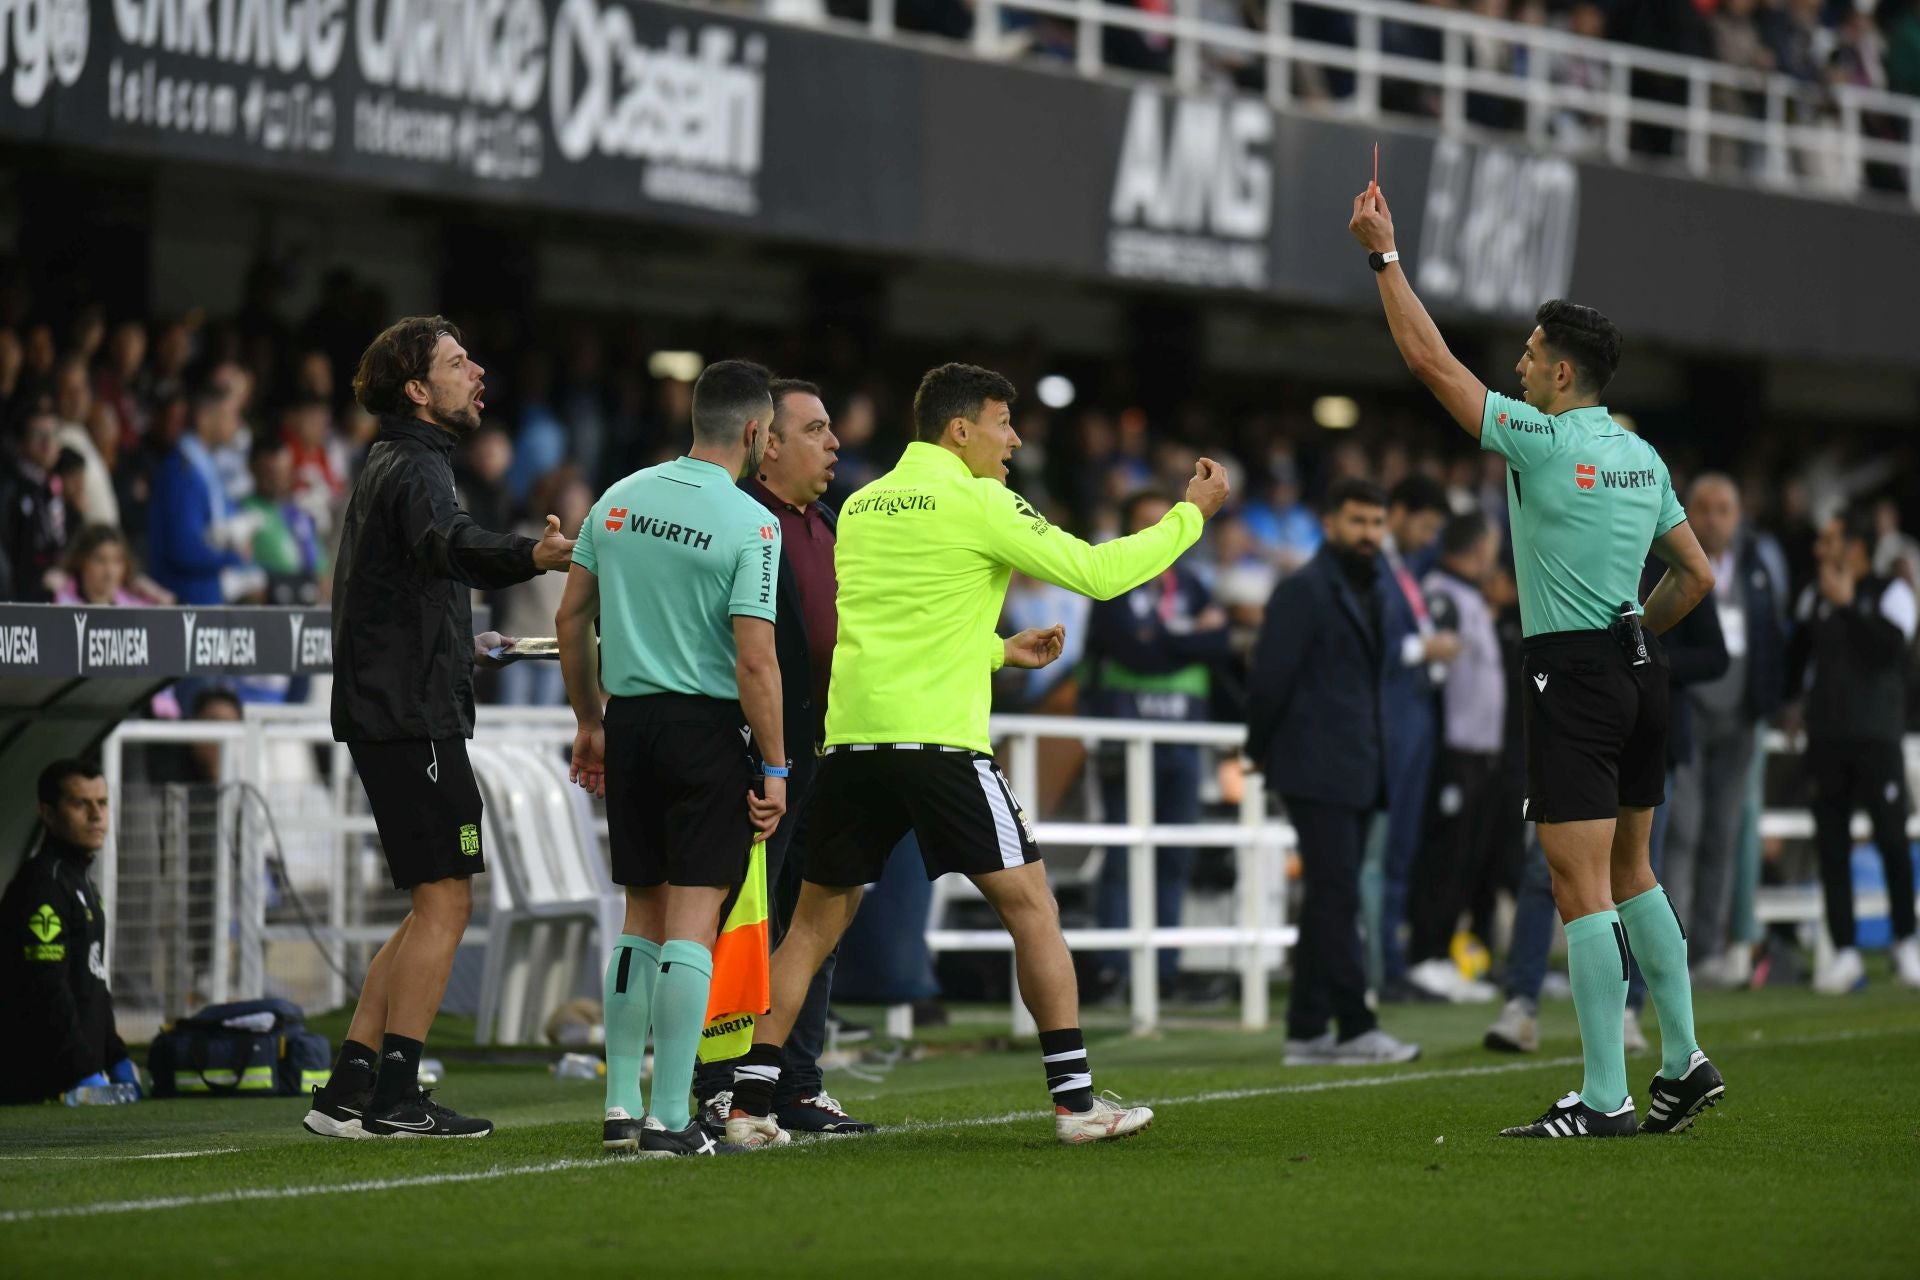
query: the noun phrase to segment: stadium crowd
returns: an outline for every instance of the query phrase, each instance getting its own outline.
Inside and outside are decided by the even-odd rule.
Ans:
[[[377,288],[336,270],[310,313],[295,321],[278,313],[272,271],[257,271],[235,315],[111,316],[95,305],[60,314],[38,307],[15,275],[0,292],[0,407],[6,426],[0,483],[0,599],[99,604],[325,602],[343,501],[378,424],[352,403],[345,384],[360,345],[383,325],[388,306]],[[1518,612],[1505,547],[1507,511],[1502,464],[1389,396],[1368,404],[1353,430],[1323,430],[1303,402],[1246,414],[1197,400],[1160,413],[1102,395],[1133,384],[1116,364],[1077,405],[1056,410],[1023,395],[1011,484],[1054,521],[1097,541],[1149,522],[1203,450],[1231,470],[1235,503],[1169,576],[1107,606],[1018,578],[1006,604],[1009,628],[1067,622],[1067,660],[1040,671],[1003,671],[995,690],[998,709],[1244,722],[1251,655],[1269,597],[1321,549],[1320,497],[1341,481],[1370,480],[1391,496],[1396,585],[1411,607],[1388,642],[1428,676],[1411,696],[1433,706],[1467,643],[1443,636],[1469,614],[1496,629],[1511,676]],[[576,317],[546,326],[550,347],[513,341],[503,319],[468,330],[476,353],[501,350],[485,423],[455,458],[461,501],[484,527],[534,532],[547,511],[576,528],[595,497],[618,476],[675,455],[686,436],[695,355],[661,350],[662,333]],[[1832,517],[1847,510],[1877,579],[1920,583],[1920,542],[1902,528],[1897,486],[1915,473],[1910,445],[1887,448],[1865,433],[1807,444],[1777,432],[1743,439],[1732,476],[1694,483],[1730,456],[1687,438],[1658,439],[1688,502],[1713,501],[1726,530],[1717,550],[1766,575],[1783,642],[1821,599]],[[830,341],[808,348],[771,338],[778,365],[824,384],[840,449],[830,505],[885,470],[901,446],[908,379]],[[1487,991],[1428,964],[1451,938],[1453,921],[1424,923],[1412,958],[1399,954],[1397,917],[1373,929],[1375,981],[1407,997],[1487,998]],[[1476,937],[1491,941],[1495,891],[1519,892],[1528,866],[1516,822],[1461,897]],[[1163,748],[1154,761],[1161,821],[1190,821],[1215,788],[1196,749]],[[1687,803],[1726,810],[1673,814],[1691,849],[1703,828],[1722,844],[1760,783],[1682,787]],[[561,578],[494,593],[494,626],[504,634],[550,634]],[[1418,725],[1427,759],[1450,748],[1514,760],[1518,717],[1506,716],[1493,741],[1450,742],[1448,717],[1388,715],[1388,741]],[[481,673],[483,698],[522,704],[560,705],[559,673],[547,663]],[[1166,850],[1160,866],[1158,914],[1177,922],[1185,888],[1232,872],[1191,850]],[[1733,877],[1721,866],[1700,872],[1716,937],[1699,954],[1761,941],[1750,918],[1726,915]],[[1424,775],[1400,801],[1398,842],[1420,849],[1431,796]],[[1107,924],[1125,921],[1124,858],[1110,857],[1095,909]],[[970,352],[1031,388],[1045,369],[1034,352]],[[1124,798],[1120,759],[1095,756],[1104,807],[1115,821]],[[1784,687],[1757,700],[1761,720],[1797,725]],[[1470,590],[1484,608],[1427,607],[1440,572],[1439,594]],[[287,698],[287,682],[256,681],[239,690],[241,698]],[[1732,706],[1721,691],[1702,717],[1724,731]],[[1124,984],[1124,963],[1105,965],[1110,995]],[[1772,841],[1767,875],[1791,876]],[[1385,907],[1404,916],[1404,887]],[[1757,836],[1741,858],[1760,860]]]

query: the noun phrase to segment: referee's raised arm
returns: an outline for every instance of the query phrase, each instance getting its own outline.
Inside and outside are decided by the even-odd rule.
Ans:
[[[1368,252],[1392,335],[1410,371],[1436,396],[1458,424],[1477,440],[1481,437],[1483,411],[1487,390],[1484,384],[1452,355],[1439,331],[1414,292],[1395,247],[1394,230],[1386,198],[1376,184],[1356,196],[1349,230]]]

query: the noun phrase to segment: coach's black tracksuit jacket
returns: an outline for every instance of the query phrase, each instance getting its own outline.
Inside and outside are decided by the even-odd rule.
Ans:
[[[6,1047],[0,1054],[0,1103],[38,1102],[53,1097],[128,1055],[116,1031],[104,960],[107,923],[100,897],[88,874],[93,853],[50,837],[22,866],[0,900],[0,1027],[5,1027]]]
[[[474,719],[471,588],[501,588],[535,577],[534,539],[484,530],[458,504],[449,457],[456,438],[445,429],[415,418],[385,417],[347,506],[332,595],[334,662],[332,729],[338,741],[400,741],[472,737]]]

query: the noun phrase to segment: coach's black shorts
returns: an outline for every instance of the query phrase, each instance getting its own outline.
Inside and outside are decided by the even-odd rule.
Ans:
[[[1544,633],[1524,640],[1521,690],[1527,764],[1526,818],[1551,823],[1615,818],[1620,808],[1652,808],[1664,802],[1669,701],[1669,669],[1663,646],[1650,632],[1645,635],[1649,659],[1635,666],[1614,637],[1605,631]]]
[[[805,879],[824,886],[849,887],[878,881],[889,853],[911,828],[915,832],[929,880],[951,871],[972,876],[1018,867],[1041,859],[1029,822],[993,758],[966,749],[915,744],[861,744],[830,747],[817,772],[807,811],[808,850]]]
[[[661,694],[610,699],[605,716],[606,802],[614,883],[635,888],[661,885],[733,888],[744,880],[754,835],[746,797],[758,773],[748,746],[749,733],[738,702],[691,695]]]
[[[395,888],[409,889],[424,883],[470,876],[486,870],[482,846],[482,798],[468,758],[465,738],[346,743],[365,789]]]

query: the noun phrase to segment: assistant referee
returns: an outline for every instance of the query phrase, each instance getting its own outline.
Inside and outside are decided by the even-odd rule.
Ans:
[[[1583,1045],[1585,1080],[1533,1123],[1502,1131],[1514,1137],[1600,1137],[1683,1130],[1724,1092],[1724,1081],[1695,1042],[1684,932],[1648,864],[1651,810],[1663,802],[1669,671],[1658,639],[1712,591],[1713,574],[1673,490],[1667,468],[1651,445],[1617,425],[1599,400],[1619,361],[1621,334],[1601,312],[1556,299],[1540,307],[1515,369],[1524,395],[1519,401],[1490,391],[1451,355],[1399,263],[1390,211],[1376,183],[1354,198],[1349,230],[1367,250],[1393,337],[1409,368],[1481,447],[1507,460],[1509,508],[1524,637],[1522,696],[1527,762],[1526,813],[1537,825],[1567,937],[1570,978]],[[1660,1016],[1663,1062],[1652,1082],[1649,1115],[1638,1124],[1624,1073],[1623,1024],[1630,961],[1629,938]],[[1669,566],[1642,609],[1635,601],[1648,546]]]
[[[767,369],[731,359],[707,367],[694,386],[689,454],[622,478],[596,502],[579,534],[556,625],[567,692],[578,723],[572,776],[607,801],[613,880],[627,889],[624,932],[613,947],[604,979],[608,1086],[602,1143],[606,1150],[666,1155],[720,1155],[721,1146],[692,1118],[689,1100],[698,1043],[704,1026],[722,901],[744,879],[755,834],[772,835],[784,811],[787,772],[774,624],[780,544],[780,521],[736,484],[759,469],[774,416]],[[643,1105],[639,1071],[650,1027],[655,1048],[651,1114]],[[764,796],[753,793],[757,767],[748,749],[749,733],[765,762]],[[602,624],[597,667],[592,627]]]

